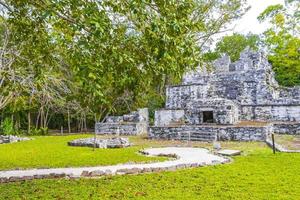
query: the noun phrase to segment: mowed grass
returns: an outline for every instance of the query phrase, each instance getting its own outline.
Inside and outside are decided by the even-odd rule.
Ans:
[[[165,172],[135,175],[114,176],[95,179],[77,179],[73,180],[61,179],[49,179],[0,184],[0,199],[71,199],[149,199],[153,200],[176,199],[183,200],[187,199],[220,200],[295,200],[300,199],[300,154],[284,153],[272,154],[272,150],[263,143],[251,142],[221,142],[222,148],[238,149],[243,150],[243,154],[234,158],[233,162],[229,164],[182,170],[174,172]],[[141,137],[129,137],[136,146],[124,149],[98,149],[94,152],[89,148],[67,147],[66,142],[74,138],[91,137],[91,135],[79,135],[75,136],[68,136],[38,137],[32,141],[0,146],[0,165],[3,169],[21,167],[30,168],[34,166],[47,167],[70,166],[85,166],[113,164],[131,161],[139,162],[163,159],[164,158],[149,158],[136,154],[138,150],[145,147],[174,146],[188,146],[212,148],[212,144],[197,142],[153,140],[147,140]]]
[[[14,183],[0,184],[0,199],[102,199],[148,199],[157,200],[174,199],[183,200],[187,199],[212,200],[274,200],[295,200],[300,199],[300,174],[299,170],[300,162],[300,154],[290,154],[278,153],[274,156],[270,149],[265,146],[258,145],[253,151],[247,151],[241,156],[234,157],[234,162],[229,164],[190,169],[181,170],[174,172],[165,172],[137,175],[129,175],[108,177],[96,179],[85,179],[69,180],[63,179],[53,180],[38,180]],[[250,142],[250,147],[255,145]],[[244,146],[249,146],[246,142]]]
[[[164,160],[165,158],[146,157],[137,153],[143,146],[137,146],[121,149],[96,149],[94,152],[92,148],[86,147],[71,147],[67,145],[67,142],[77,138],[94,137],[91,135],[73,135],[71,136],[48,136],[34,137],[34,140],[27,141],[16,143],[0,145],[0,170],[11,169],[43,168],[85,166],[110,165],[131,162],[149,162],[153,161]]]

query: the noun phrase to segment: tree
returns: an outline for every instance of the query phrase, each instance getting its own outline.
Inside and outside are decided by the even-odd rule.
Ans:
[[[21,93],[23,88],[28,82],[31,78],[26,73],[26,69],[23,69],[15,65],[17,59],[21,59],[24,63],[27,60],[20,58],[22,44],[19,48],[11,43],[11,32],[6,22],[2,18],[0,26],[1,31],[1,35],[0,42],[1,40],[0,53],[0,107],[0,111],[2,109],[12,101],[12,99],[17,97]]]
[[[261,21],[269,21],[272,25],[264,34],[264,43],[266,44],[269,54],[268,59],[272,64],[273,68],[276,73],[276,78],[281,85],[288,86],[300,85],[300,17],[299,13],[300,5],[300,1],[290,0],[285,2],[285,5],[274,5],[270,6],[263,12],[262,12],[258,18]]]
[[[81,117],[80,124],[87,118],[101,120],[109,113],[121,113],[144,106],[162,104],[165,85],[170,84],[179,79],[184,71],[197,66],[201,63],[202,47],[210,42],[213,35],[223,31],[228,23],[240,17],[247,9],[244,5],[245,0],[225,0],[197,1],[193,0],[177,1],[149,1],[105,0],[101,1],[71,0],[60,1],[52,0],[7,0],[0,3],[6,10],[5,16],[16,34],[13,38],[13,42],[17,45],[24,42],[26,48],[22,53],[22,57],[29,59],[30,63],[17,62],[16,65],[32,69],[33,92],[27,92],[29,103],[39,119],[45,101],[40,94],[48,94],[53,100],[49,112],[55,113],[56,107],[61,103],[55,99],[64,99],[67,106],[70,100],[80,104]],[[45,80],[45,76],[54,77],[67,84],[70,93],[65,94],[51,89],[56,87],[53,82]]]
[[[224,36],[216,45],[216,53],[219,55],[223,53],[227,54],[231,59],[231,61],[235,61],[239,59],[240,55],[240,54],[244,49],[248,47],[254,51],[258,50],[259,43],[259,39],[258,35],[251,34],[245,35],[235,33],[232,35],[228,36]]]

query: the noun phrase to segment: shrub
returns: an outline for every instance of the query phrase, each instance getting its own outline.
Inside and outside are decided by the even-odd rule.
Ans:
[[[36,128],[32,130],[31,131],[29,135],[47,135],[48,133],[48,128],[47,127],[45,128]]]
[[[10,118],[5,118],[5,119],[1,124],[1,130],[4,135],[10,135],[15,134],[15,132],[13,122]]]

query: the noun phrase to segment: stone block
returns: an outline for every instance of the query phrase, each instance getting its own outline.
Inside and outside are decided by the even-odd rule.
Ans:
[[[241,151],[240,150],[236,150],[224,149],[225,150],[221,150],[217,152],[218,154],[226,156],[234,156],[242,154],[241,153]]]
[[[104,176],[106,173],[104,171],[100,170],[94,170],[96,171],[92,171],[88,173],[88,176],[94,177],[95,176]]]

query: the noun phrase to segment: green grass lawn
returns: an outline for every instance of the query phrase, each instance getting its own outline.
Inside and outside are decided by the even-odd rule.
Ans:
[[[190,169],[181,170],[174,172],[165,172],[136,175],[130,175],[107,177],[96,179],[82,179],[72,180],[60,179],[38,180],[4,184],[0,184],[0,199],[93,199],[149,199],[153,200],[162,199],[172,199],[227,200],[267,200],[272,199],[285,200],[295,200],[300,199],[300,154],[286,153],[279,153],[273,155],[271,149],[262,143],[251,143],[226,142],[221,145],[227,148],[241,149],[245,152],[240,156],[234,157],[233,163],[221,165]],[[123,149],[119,153],[122,155],[127,155],[124,160],[137,159],[138,156],[134,152],[138,149],[145,146],[163,146],[178,145],[183,146],[187,144],[186,142],[168,141],[150,141],[135,137],[130,138],[138,146],[127,149]],[[100,157],[106,154],[101,151],[97,151],[101,155],[98,159],[98,163],[111,163],[117,160],[116,163],[122,162],[121,156],[115,155],[112,157]],[[87,148],[89,159],[85,159],[79,147],[77,151],[81,156],[73,155],[79,159],[77,165],[90,164],[91,157],[97,156]],[[50,137],[49,141],[61,143],[61,144],[51,144],[66,150],[67,155],[73,154],[63,146],[63,140],[68,141],[68,139],[82,136],[68,136],[57,139]],[[198,146],[211,147],[211,144],[194,142],[189,145]],[[57,165],[62,165],[57,161],[65,155],[61,152],[61,157],[44,159],[55,161]],[[53,155],[50,150],[47,150],[48,154]],[[46,144],[42,138],[40,142]],[[139,159],[143,160],[146,158],[142,157]],[[69,159],[69,164],[73,162]],[[40,161],[35,161],[37,165]],[[45,161],[44,165],[49,164]],[[10,167],[15,166],[11,163]]]
[[[130,162],[148,162],[152,161],[163,160],[164,158],[145,157],[137,153],[142,147],[140,145],[122,149],[97,149],[94,151],[88,147],[71,147],[67,145],[68,141],[78,138],[88,137],[92,137],[92,135],[74,135],[72,136],[48,136],[34,137],[34,140],[16,143],[0,145],[0,170],[11,169],[38,168],[68,167],[73,166],[85,166],[108,165]]]
[[[208,200],[212,199],[229,200],[246,200],[250,199],[257,200],[281,199],[292,200],[300,199],[300,174],[299,170],[300,162],[300,154],[288,154],[280,153],[273,155],[270,149],[264,147],[242,156],[235,157],[234,162],[230,164],[190,169],[181,170],[174,172],[166,172],[138,175],[130,175],[109,177],[97,179],[89,179],[67,180],[63,179],[55,180],[38,180],[23,182],[4,184],[0,184],[0,199],[153,199],[199,199]]]

